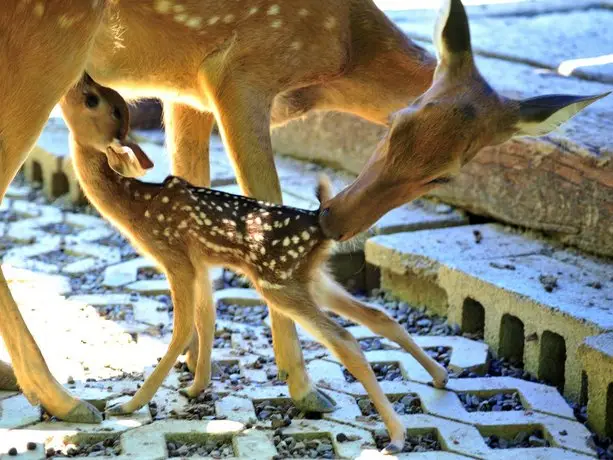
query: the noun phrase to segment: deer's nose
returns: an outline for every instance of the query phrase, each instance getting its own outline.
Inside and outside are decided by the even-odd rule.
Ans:
[[[343,239],[343,233],[333,229],[333,227],[330,222],[331,216],[329,206],[320,211],[319,218],[319,222],[323,232],[326,237],[333,240],[339,241]]]

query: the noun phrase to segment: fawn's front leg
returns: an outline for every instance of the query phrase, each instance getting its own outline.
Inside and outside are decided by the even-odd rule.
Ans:
[[[207,58],[201,68],[201,83],[209,101],[213,104],[213,108],[223,140],[233,164],[241,190],[247,195],[263,200],[278,203],[282,202],[280,185],[275,166],[270,136],[270,112],[273,91],[262,86],[262,82],[237,69],[233,71],[231,60],[232,48],[227,52]],[[316,388],[308,376],[295,326],[292,320],[270,309],[273,344],[280,378],[287,381],[290,393],[297,407],[305,411],[318,412],[331,412],[334,408],[334,401]]]
[[[182,178],[199,187],[210,187],[210,171],[209,148],[211,131],[215,120],[213,114],[209,112],[202,112],[184,104],[170,101],[164,101],[164,119],[167,148],[171,157],[172,174]],[[199,345],[197,332],[194,328],[187,353],[186,363],[190,371],[196,373]],[[209,288],[209,303],[212,303],[212,297]],[[208,278],[202,281],[209,282]],[[210,376],[206,378],[208,383]]]
[[[153,372],[146,380],[142,386],[130,400],[125,403],[114,405],[106,409],[110,415],[121,415],[131,413],[139,409],[149,402],[168,374],[179,356],[190,340],[194,321],[194,309],[197,296],[196,284],[199,280],[196,272],[191,265],[190,261],[186,259],[180,263],[175,259],[171,270],[166,271],[170,286],[174,312],[172,337],[166,353],[157,365]]]

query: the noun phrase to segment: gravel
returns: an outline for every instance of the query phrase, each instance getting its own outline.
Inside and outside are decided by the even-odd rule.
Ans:
[[[448,367],[449,365],[451,354],[451,347],[440,347],[432,347],[424,348],[427,354],[444,367]]]
[[[114,233],[114,234],[106,238],[100,239],[95,242],[102,245],[119,248],[122,260],[123,261],[127,261],[139,257],[139,255],[126,238],[122,234],[118,233]]]
[[[328,437],[306,438],[302,436],[285,435],[279,430],[274,432],[273,441],[278,453],[273,459],[297,458],[337,459],[332,440]]]
[[[364,352],[369,351],[384,350],[393,349],[395,348],[386,344],[382,343],[381,338],[371,338],[361,339],[358,341],[361,347]]]
[[[71,263],[81,260],[81,257],[73,253],[68,250],[61,248],[61,249],[45,253],[40,254],[34,257],[31,257],[32,260],[36,260],[45,263],[50,264],[54,264],[62,266],[62,267]]]
[[[442,450],[441,445],[435,432],[429,432],[416,435],[407,435],[402,452],[407,453],[415,452],[416,453],[421,452],[438,451]],[[376,434],[375,437],[377,448],[381,450],[389,444],[390,440],[387,434]]]
[[[264,321],[268,314],[268,308],[264,305],[246,306],[227,304],[223,302],[219,302],[217,308],[217,314],[220,319],[222,319],[255,326],[261,326],[266,325]]]
[[[196,398],[189,401],[189,403],[184,410],[180,412],[171,410],[169,414],[169,418],[188,420],[199,420],[216,418],[215,405],[216,402],[221,399],[221,396],[215,393],[209,391],[205,391]]]
[[[148,267],[146,268],[142,268],[138,269],[137,274],[137,280],[159,280],[165,278],[165,274],[156,269],[157,268]]]
[[[404,415],[423,413],[420,397],[416,394],[411,393],[404,395],[390,396],[390,399],[397,414]],[[357,403],[363,416],[367,417],[371,420],[381,420],[371,400],[365,396],[361,398],[356,398]]]
[[[485,436],[484,439],[486,443],[490,448],[495,449],[525,448],[536,447],[549,447],[550,445],[549,441],[545,438],[544,433],[540,430],[532,430],[530,431],[522,431],[518,433],[512,438],[501,437],[497,435]]]
[[[90,457],[113,456],[118,456],[121,454],[120,441],[119,437],[111,438],[111,437],[98,442],[74,444],[67,444],[58,449],[54,448],[48,448],[46,451],[46,458],[69,457]]]
[[[460,400],[468,412],[484,412],[517,411],[522,411],[524,408],[517,392],[513,392],[511,393],[499,393],[492,395],[484,396],[472,393],[457,393]]]
[[[404,377],[402,375],[399,367],[397,363],[375,363],[371,365],[376,376],[378,381],[403,381]],[[352,383],[356,382],[357,380],[348,370],[343,367],[343,371],[346,381]]]
[[[213,348],[224,349],[229,349],[232,347],[231,340],[232,332],[225,330],[220,330],[216,332],[213,344]]]
[[[221,458],[232,457],[234,456],[234,452],[231,439],[215,439],[211,438],[201,443],[183,443],[179,441],[171,441],[167,442],[167,446],[169,457],[204,457]]]

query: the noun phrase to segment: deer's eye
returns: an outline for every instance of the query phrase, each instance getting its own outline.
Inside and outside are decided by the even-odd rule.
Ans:
[[[121,112],[116,106],[113,110],[112,114],[115,119],[120,120],[121,120],[122,116],[121,117]]]
[[[94,94],[88,93],[90,94],[86,94],[85,99],[85,105],[89,108],[95,108],[98,106],[99,102],[99,97]]]

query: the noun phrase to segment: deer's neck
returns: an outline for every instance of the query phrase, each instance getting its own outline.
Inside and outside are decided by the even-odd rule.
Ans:
[[[106,155],[93,149],[84,147],[73,141],[73,164],[81,185],[86,196],[89,200],[99,211],[103,215],[117,225],[123,228],[130,228],[135,221],[141,219],[152,197],[159,193],[160,186],[146,183],[134,179],[126,178],[118,174],[109,167]]]

